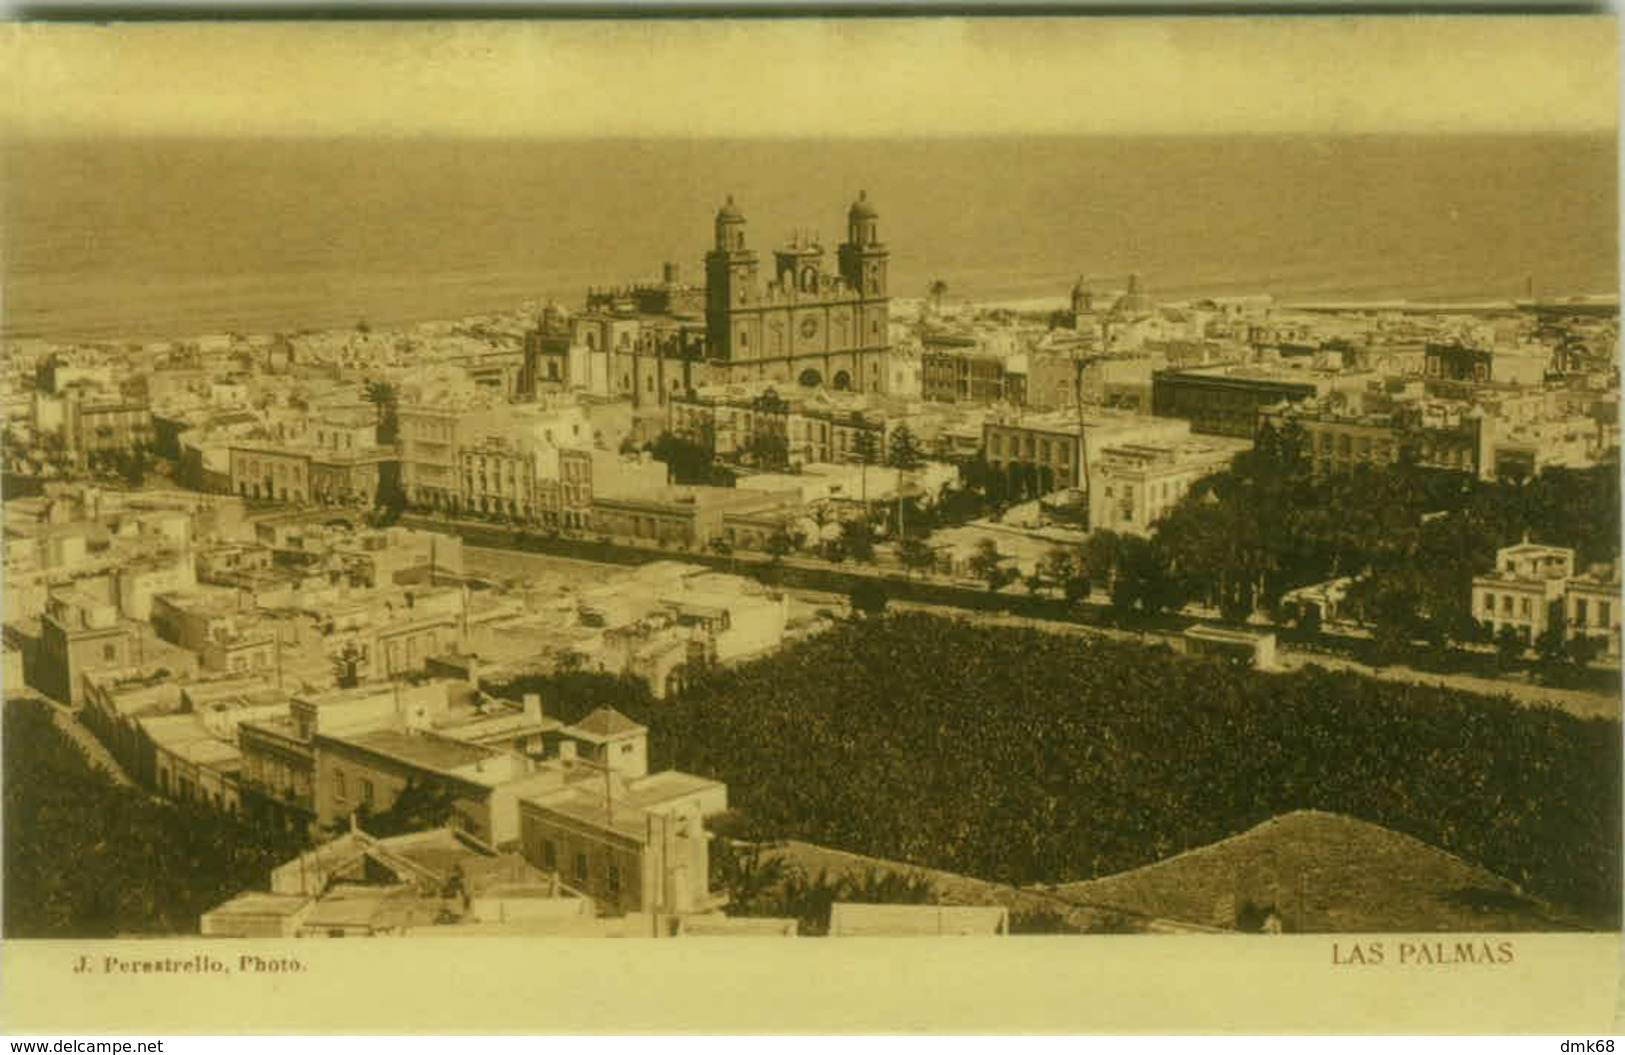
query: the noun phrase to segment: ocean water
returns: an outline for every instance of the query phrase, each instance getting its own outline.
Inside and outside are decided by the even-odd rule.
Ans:
[[[1522,295],[1528,275],[1542,294],[1598,293],[1617,289],[1617,153],[1613,136],[1501,136],[1497,137],[1081,138],[869,141],[109,140],[34,140],[7,144],[0,173],[0,325],[13,337],[125,339],[405,322],[503,310],[548,297],[574,305],[586,286],[655,279],[669,259],[697,284],[717,205],[732,192],[750,221],[749,242],[765,256],[795,228],[815,231],[832,252],[843,236],[845,208],[862,188],[879,208],[882,239],[892,248],[892,294],[920,297],[934,278],[947,282],[950,300],[1062,296],[1080,273],[1118,287],[1132,270],[1156,296],[1267,292],[1290,298],[1502,298]]]

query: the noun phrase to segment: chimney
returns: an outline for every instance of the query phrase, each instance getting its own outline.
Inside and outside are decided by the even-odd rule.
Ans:
[[[528,693],[523,695],[523,716],[527,724],[539,723],[543,716],[543,709],[540,695],[535,693]]]

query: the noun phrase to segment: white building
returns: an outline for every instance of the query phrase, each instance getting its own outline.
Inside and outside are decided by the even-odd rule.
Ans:
[[[1496,635],[1511,626],[1527,644],[1533,644],[1556,622],[1561,620],[1567,640],[1583,637],[1600,639],[1608,656],[1620,656],[1620,579],[1617,565],[1600,567],[1576,575],[1574,550],[1525,542],[1498,550],[1495,571],[1473,578],[1472,613]]]

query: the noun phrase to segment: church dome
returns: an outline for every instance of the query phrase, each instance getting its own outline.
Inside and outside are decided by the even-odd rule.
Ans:
[[[853,202],[849,210],[849,219],[870,219],[877,218],[878,213],[874,206],[867,198],[866,191],[860,191],[857,200]]]
[[[735,203],[733,195],[729,194],[723,206],[718,210],[717,221],[744,221],[744,216]]]

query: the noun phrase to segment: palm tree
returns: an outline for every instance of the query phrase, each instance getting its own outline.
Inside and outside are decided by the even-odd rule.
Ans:
[[[379,379],[370,379],[365,383],[363,398],[374,405],[377,410],[377,442],[386,445],[396,442],[398,431],[398,395],[395,387],[390,381]]]
[[[762,915],[771,907],[766,900],[769,894],[783,883],[789,873],[781,856],[764,856],[760,845],[752,844],[742,847],[727,838],[713,838],[711,860],[714,885],[726,893],[728,900],[728,914],[738,916]]]
[[[932,880],[923,873],[890,871],[871,866],[860,872],[855,870],[847,873],[840,884],[842,898],[853,902],[872,904],[929,904],[937,900],[938,893]]]

